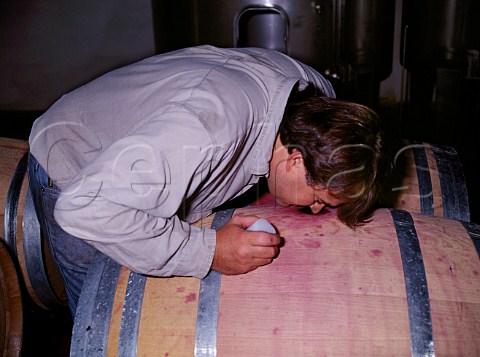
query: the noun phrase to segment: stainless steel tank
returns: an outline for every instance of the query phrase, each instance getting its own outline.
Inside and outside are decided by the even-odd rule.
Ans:
[[[393,52],[394,0],[189,0],[175,1],[153,0],[153,9],[157,52],[164,52],[184,47],[203,44],[210,44],[221,47],[261,47],[273,49],[283,52],[315,68],[327,76],[334,84],[338,92],[345,88],[358,89],[358,95],[366,94],[364,86],[357,84],[367,78],[367,82],[373,84],[373,93],[378,91],[378,83],[390,74]]]
[[[185,0],[181,1],[154,1],[154,19],[156,27],[156,42],[158,53],[191,45],[210,44],[222,47],[238,47],[255,46],[276,49],[315,67],[326,67],[338,59],[340,43],[338,22],[341,10],[336,0],[325,1],[285,0],[261,0],[257,1],[247,0]]]
[[[470,123],[472,117],[478,118],[479,107],[478,103],[480,83],[479,61],[480,47],[480,23],[477,18],[480,13],[480,2],[476,0],[403,0],[402,25],[401,62],[407,71],[407,87],[403,122],[409,136],[419,135],[423,140],[433,142],[442,142],[449,145],[457,146],[465,143],[465,133],[471,132]]]

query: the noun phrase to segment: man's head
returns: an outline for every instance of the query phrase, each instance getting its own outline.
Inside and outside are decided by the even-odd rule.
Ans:
[[[318,213],[326,206],[337,207],[338,218],[350,227],[354,227],[367,221],[371,214],[371,209],[376,200],[379,189],[379,171],[381,156],[382,140],[378,116],[370,109],[362,105],[313,95],[307,91],[291,97],[286,107],[270,166],[269,189],[281,205],[294,205],[310,207],[313,213]]]

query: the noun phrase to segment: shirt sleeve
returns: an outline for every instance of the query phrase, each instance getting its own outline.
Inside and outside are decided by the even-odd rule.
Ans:
[[[181,143],[193,145],[197,142],[208,142],[208,135],[198,127],[192,126],[185,127],[181,133],[169,127],[169,122],[163,122],[161,126],[149,125],[114,143],[83,168],[68,184],[62,192],[55,207],[55,218],[61,227],[67,232],[86,241],[121,264],[139,273],[157,276],[187,276],[204,277],[209,271],[215,250],[216,234],[214,230],[207,228],[199,228],[181,220],[177,213],[189,191],[193,176],[206,174],[200,170],[206,170],[206,163],[212,160],[211,150],[184,150]],[[188,151],[188,160],[184,155]]]

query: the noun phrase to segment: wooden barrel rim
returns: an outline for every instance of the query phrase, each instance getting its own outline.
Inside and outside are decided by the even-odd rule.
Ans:
[[[5,235],[4,240],[16,256],[18,253],[17,251],[16,240],[17,218],[18,206],[22,187],[26,171],[27,171],[28,157],[28,150],[22,157],[18,163],[12,176],[5,203],[5,211],[4,215],[5,219],[4,224],[4,233]]]
[[[462,166],[457,153],[455,149],[447,146],[434,145],[423,143],[424,147],[428,145],[435,155],[436,164],[442,175],[439,176],[442,194],[442,198],[445,218],[455,219],[465,221],[470,221],[470,213],[468,193]]]
[[[17,164],[11,178],[5,199],[4,216],[4,241],[17,259],[30,298],[41,308],[48,309],[67,305],[66,294],[58,271],[50,266],[54,262],[45,241],[41,235],[40,225],[36,214],[30,189],[28,184],[27,171],[29,151],[28,147]],[[17,239],[19,228],[22,232],[21,239]],[[26,184],[26,197],[21,196]],[[50,277],[54,278],[58,283],[53,285]],[[22,221],[18,223],[17,218],[21,213]],[[47,258],[51,258],[52,262],[49,266]],[[23,203],[20,208],[21,198]]]
[[[220,298],[221,276],[219,272],[211,270],[207,276],[200,281],[198,308],[196,327],[195,345],[194,349],[196,355],[203,355],[212,351],[216,351],[216,338],[219,308]],[[216,230],[222,227],[233,215],[235,209],[229,209],[216,213],[210,227]]]
[[[0,336],[0,351],[3,351],[2,355],[13,356],[20,356],[23,338],[23,310],[21,289],[16,267],[7,246],[0,240],[0,332],[3,332]]]

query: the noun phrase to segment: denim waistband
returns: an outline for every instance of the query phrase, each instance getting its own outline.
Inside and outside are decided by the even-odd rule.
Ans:
[[[42,189],[54,191],[59,192],[61,191],[51,178],[50,178],[45,170],[39,163],[32,153],[30,153],[29,156],[28,170],[30,175],[34,174],[36,178]]]

